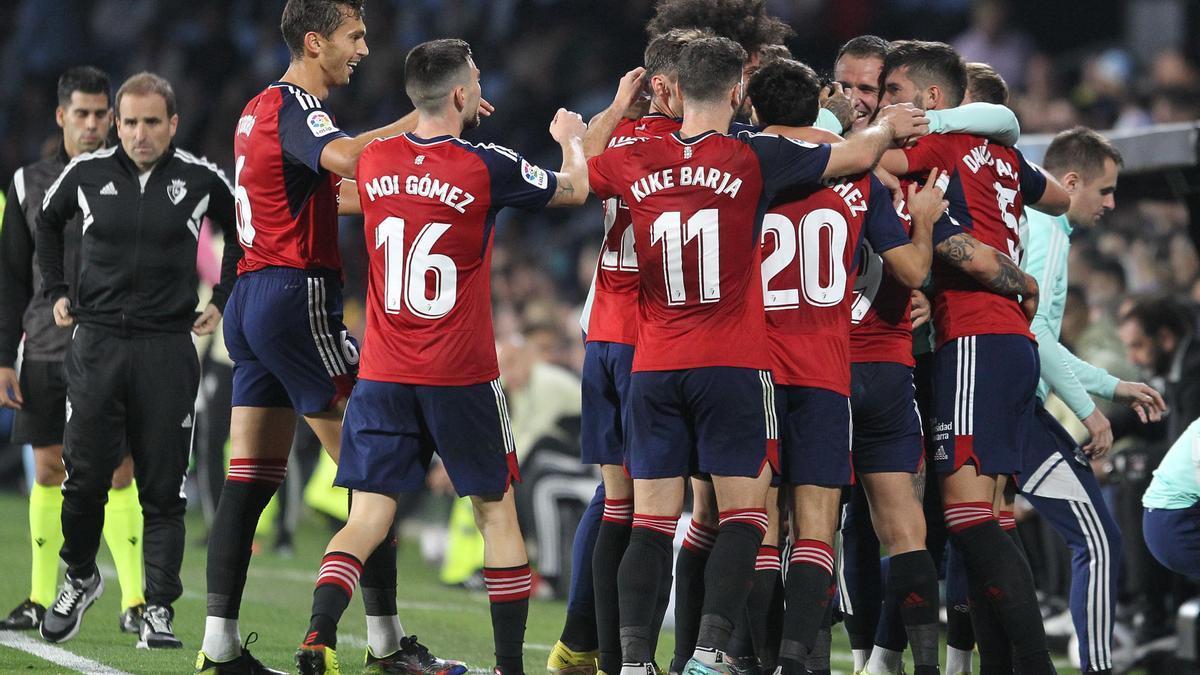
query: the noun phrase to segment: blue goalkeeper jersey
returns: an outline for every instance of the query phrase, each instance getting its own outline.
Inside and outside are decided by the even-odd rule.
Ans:
[[[1068,285],[1068,258],[1072,228],[1066,216],[1053,217],[1030,208],[1025,208],[1021,236],[1022,247],[1021,268],[1037,280],[1040,294],[1039,304],[1031,329],[1037,339],[1042,374],[1036,394],[1043,402],[1051,390],[1063,400],[1080,420],[1094,412],[1095,404],[1089,393],[1111,400],[1119,380],[1103,369],[1092,365],[1078,358],[1059,342]]]

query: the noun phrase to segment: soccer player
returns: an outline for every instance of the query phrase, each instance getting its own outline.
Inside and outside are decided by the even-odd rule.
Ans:
[[[702,673],[716,669],[750,584],[755,558],[766,527],[767,459],[775,454],[772,393],[762,296],[758,234],[760,215],[771,198],[783,187],[867,170],[893,141],[924,132],[924,120],[908,107],[893,107],[882,112],[876,127],[834,147],[796,142],[773,135],[741,132],[735,137],[724,134],[741,102],[745,50],[727,38],[702,38],[685,45],[678,66],[684,114],[680,130],[668,136],[631,142],[589,160],[589,182],[600,198],[619,196],[630,207],[639,269],[639,313],[630,387],[629,466],[634,482],[634,516],[630,541],[618,573],[624,672],[649,672],[653,667],[650,648],[662,570],[670,565],[671,541],[683,505],[684,477],[700,472],[712,474],[720,513],[719,528],[705,574],[705,597],[696,650],[684,671]]]
[[[35,227],[45,192],[74,157],[102,148],[112,124],[109,77],[101,71],[86,65],[63,72],[58,82],[56,120],[63,131],[60,146],[54,155],[18,169],[9,187],[0,238],[0,406],[16,409],[13,442],[33,445],[35,479],[30,488],[29,517],[31,549],[30,595],[0,623],[0,628],[7,630],[37,629],[56,592],[60,548],[63,540],[61,520],[66,389],[62,367],[71,330],[55,326],[49,302],[42,295],[42,282],[34,251]],[[122,596],[121,631],[138,633],[143,606],[142,517],[131,460],[127,455],[114,473],[106,502],[103,534],[114,560]],[[75,278],[82,215],[66,226],[67,278]],[[19,380],[14,366],[23,335],[24,353]]]
[[[1068,260],[1072,228],[1094,228],[1105,213],[1115,207],[1114,195],[1122,159],[1118,150],[1100,134],[1082,127],[1056,134],[1042,159],[1045,170],[1059,181],[1070,196],[1070,211],[1056,218],[1026,207],[1021,240],[1024,248],[1022,268],[1038,280],[1042,298],[1031,327],[1036,339],[1041,368],[1037,394],[1039,400],[1026,444],[1023,469],[1016,477],[1016,484],[1031,504],[1064,538],[1072,552],[1071,614],[1079,642],[1081,671],[1109,672],[1112,668],[1111,645],[1122,544],[1120,532],[1103,498],[1088,459],[1102,457],[1109,451],[1113,438],[1110,423],[1088,394],[1131,405],[1144,421],[1158,421],[1166,407],[1160,394],[1145,384],[1118,380],[1103,369],[1080,360],[1058,341],[1068,285]],[[1042,405],[1051,390],[1063,400],[1088,431],[1090,439],[1081,449]]]
[[[337,243],[338,177],[353,177],[361,149],[372,139],[412,130],[415,114],[353,138],[341,131],[322,103],[332,88],[346,85],[367,52],[361,0],[289,0],[282,13],[281,30],[292,59],[284,75],[248,102],[237,125],[234,139],[236,199],[239,240],[245,251],[226,317],[224,338],[234,364],[229,471],[211,528],[222,536],[210,538],[207,564],[208,602],[205,634],[196,669],[203,673],[269,672],[242,649],[237,622],[256,522],[285,476],[297,412],[303,415],[331,457],[336,459],[340,445],[342,412],[353,383],[358,360],[357,347],[342,324],[341,261]],[[395,549],[389,544],[366,562],[362,594],[367,617],[368,666],[402,668],[411,673],[461,671],[463,666],[439,661],[412,637],[405,636],[395,611]],[[358,199],[348,182],[342,189],[351,203]]]
[[[180,570],[184,553],[186,500],[181,490],[189,459],[200,368],[192,336],[212,334],[219,323],[241,253],[235,238],[232,188],[217,166],[172,145],[178,120],[173,89],[165,79],[146,71],[127,78],[115,95],[119,146],[75,157],[46,191],[37,223],[37,253],[45,297],[52,303],[52,314],[58,327],[74,326],[63,369],[67,386],[61,556],[67,567],[65,583],[41,624],[41,637],[55,643],[74,638],[87,611],[105,586],[96,562],[110,477],[127,450],[132,455],[145,522],[146,603],[138,647],[179,648],[182,642],[174,635],[172,604],[183,592]],[[223,231],[225,245],[219,283],[197,319],[197,250],[200,225],[205,218]],[[65,227],[76,214],[84,218],[77,280],[65,275]]]
[[[892,274],[910,288],[919,287],[927,276],[931,259],[933,226],[946,208],[934,169],[923,191],[910,184],[908,195],[913,224],[911,241],[883,184],[872,175],[850,176],[818,189],[790,190],[780,194],[763,221],[763,288],[775,383],[776,408],[781,421],[780,462],[783,482],[789,485],[793,542],[785,588],[787,597],[779,664],[783,673],[803,673],[831,599],[833,580],[833,541],[842,487],[851,483],[850,334],[854,282],[858,269],[854,262],[862,239],[883,258]],[[810,67],[782,59],[763,67],[751,80],[748,92],[754,104],[755,118],[768,132],[795,133],[776,125],[804,128],[815,120],[820,83]],[[932,661],[936,670],[937,594],[935,571],[920,589],[907,577],[901,578],[904,595],[919,594],[925,614],[918,625],[932,636]],[[938,240],[960,231],[946,220]]]
[[[994,293],[940,258],[934,262],[934,323],[937,336],[935,359],[935,466],[940,476],[947,527],[952,541],[963,555],[971,590],[979,600],[974,611],[993,611],[1012,646],[1012,654],[1023,673],[1053,672],[1029,567],[1015,543],[1000,528],[992,505],[998,478],[1020,471],[1022,450],[1032,420],[1038,365],[1028,321],[1036,307],[1036,296],[1014,299],[1029,287],[1019,270],[1005,279],[1011,288],[1009,297]],[[1024,161],[1018,151],[989,143],[985,138],[961,134],[927,136],[913,147],[886,157],[882,165],[900,176],[940,168],[951,172],[950,214],[979,241],[1017,259],[1019,246],[1018,217],[1025,201],[1061,215],[1070,203],[1062,189]],[[956,51],[941,43],[909,41],[891,45],[884,67],[884,103],[906,101],[925,109],[943,109],[959,105],[966,89],[965,65]],[[974,247],[956,247],[947,257],[964,261],[975,254]],[[1007,648],[989,650],[1002,657],[1009,653]]]
[[[651,38],[671,30],[687,28],[700,30],[735,41],[747,51],[743,75],[746,80],[772,55],[791,56],[783,42],[795,33],[786,22],[767,13],[767,0],[657,0],[655,14],[647,24],[646,29]],[[748,99],[744,99],[734,118],[740,123],[749,122],[750,111]],[[697,571],[703,570],[702,564]]]
[[[856,484],[843,522],[843,605],[856,671],[898,672],[906,632],[922,635],[911,641],[923,665],[935,663],[937,638],[914,626],[924,625],[921,608],[910,603],[903,621],[899,611],[908,593],[901,588],[934,584],[936,573],[926,559],[926,529],[920,493],[925,484],[922,454],[922,421],[916,407],[924,393],[914,350],[913,330],[928,318],[928,301],[886,272],[881,258],[869,252],[864,255],[851,332],[853,439]],[[885,40],[869,35],[852,39],[840,50],[834,72],[855,99],[856,110],[868,121],[878,106],[879,76],[890,45]],[[1007,293],[1007,280],[1017,265],[990,247],[984,247],[956,226],[957,233],[935,239],[934,255],[955,265],[994,292]],[[927,110],[931,131],[976,133],[1010,145],[1020,134],[1015,116],[1006,107],[984,103],[975,103],[948,110]],[[879,538],[890,552],[904,553],[897,568],[888,567],[889,582],[886,596],[880,579]],[[956,628],[970,628],[969,618],[951,612],[950,656],[956,655]],[[885,600],[894,630],[884,622],[877,640],[881,603]],[[976,251],[969,259],[946,256],[961,245]],[[942,547],[935,544],[928,554],[940,560]],[[907,223],[909,219],[902,202],[899,210]],[[937,498],[935,485],[929,499]]]
[[[602,473],[603,511],[592,553],[592,574],[594,605],[594,630],[597,641],[598,670],[616,674],[621,664],[617,586],[617,572],[629,539],[633,513],[633,482],[625,472],[628,389],[636,327],[638,272],[629,208],[616,197],[604,201],[605,236],[581,322],[585,335],[585,357],[582,375],[583,409],[581,428],[582,462],[599,465]],[[635,69],[622,78],[612,104],[589,124],[584,147],[587,157],[598,155],[605,148],[629,144],[634,138],[663,136],[679,129],[678,57],[686,43],[705,35],[696,29],[673,29],[651,40],[644,53],[645,68]],[[584,621],[568,607],[567,626],[549,661],[552,672],[580,666],[587,658],[571,648],[584,640],[567,632]],[[651,93],[650,111],[636,120],[624,115],[640,92],[645,81]]]
[[[337,673],[336,626],[362,573],[362,562],[389,535],[398,493],[422,490],[430,457],[437,452],[458,494],[470,496],[485,544],[484,579],[489,592],[498,675],[522,675],[522,648],[532,578],[516,514],[511,481],[519,478],[504,393],[499,377],[491,319],[490,258],[496,212],[509,205],[528,209],[582,204],[587,197],[582,138],[585,126],[577,114],[560,110],[549,129],[564,151],[562,173],[546,172],[505,147],[469,144],[458,137],[478,125],[481,94],[478,71],[467,42],[444,38],[416,46],[405,62],[405,87],[419,114],[415,131],[368,144],[359,161],[357,182],[364,213],[370,268],[362,374],[347,407],[337,484],[355,492],[347,525],[331,539],[317,578],[310,628],[296,656],[300,673]]]

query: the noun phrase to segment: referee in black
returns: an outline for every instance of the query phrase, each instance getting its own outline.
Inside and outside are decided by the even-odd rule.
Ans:
[[[234,229],[234,192],[222,172],[210,163],[172,145],[178,122],[174,92],[166,79],[146,72],[129,77],[115,95],[119,146],[75,157],[47,190],[38,222],[36,246],[45,293],[58,326],[74,326],[64,365],[67,387],[67,418],[64,449],[67,478],[64,485],[62,558],[67,565],[66,582],[41,624],[41,636],[52,642],[66,641],[77,633],[84,613],[104,589],[95,561],[109,480],[126,444],[132,456],[144,515],[145,609],[139,647],[181,647],[173,632],[171,603],[183,593],[179,573],[185,546],[183,483],[189,459],[199,365],[190,332],[207,335],[217,329],[241,254]],[[222,229],[225,245],[221,278],[210,303],[197,318],[197,240],[205,216]],[[64,226],[77,213],[83,216],[77,288],[69,288],[64,276]]]

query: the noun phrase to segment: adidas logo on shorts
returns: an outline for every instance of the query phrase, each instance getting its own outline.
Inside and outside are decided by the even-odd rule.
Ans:
[[[945,461],[949,459],[946,451],[944,446],[939,445],[935,451],[934,460],[937,461]]]

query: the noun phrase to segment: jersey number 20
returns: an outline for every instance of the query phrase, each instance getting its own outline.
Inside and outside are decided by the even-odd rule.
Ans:
[[[400,313],[403,304],[415,315],[427,319],[436,319],[446,316],[454,307],[457,296],[457,267],[448,255],[432,253],[432,248],[437,241],[451,226],[446,223],[429,223],[424,225],[416,235],[405,259],[405,220],[391,215],[380,222],[375,231],[375,249],[384,248],[385,276],[385,309],[388,314]],[[432,274],[432,294],[427,286]]]
[[[820,208],[807,213],[797,226],[782,214],[769,213],[764,216],[762,237],[765,242],[768,233],[774,236],[776,248],[762,263],[762,278],[765,309],[769,311],[799,307],[801,293],[808,304],[818,307],[829,307],[837,305],[844,299],[847,285],[847,273],[844,263],[847,240],[847,222],[842,214],[832,209]],[[769,286],[774,278],[790,267],[799,252],[799,288],[787,288],[772,290]]]

